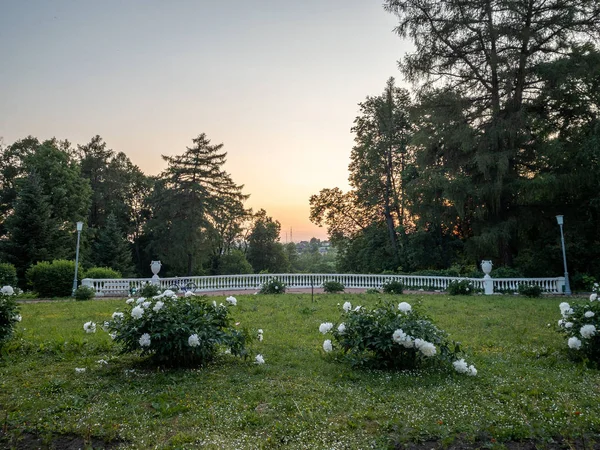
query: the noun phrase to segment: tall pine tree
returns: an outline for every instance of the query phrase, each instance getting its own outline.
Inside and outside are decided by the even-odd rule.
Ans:
[[[220,234],[214,224],[225,216],[245,215],[243,203],[249,196],[242,193],[243,186],[235,184],[229,174],[223,170],[227,153],[222,150],[223,144],[211,145],[210,141],[203,132],[192,141],[194,145],[188,148],[184,154],[175,156],[162,156],[168,165],[167,169],[159,175],[150,203],[153,214],[146,230],[153,236],[152,251],[155,256],[160,258],[171,272],[179,275],[203,273],[211,249],[215,244],[215,239],[220,239]]]
[[[27,268],[40,261],[48,261],[55,258],[57,225],[51,216],[51,208],[44,192],[40,177],[34,170],[27,178],[19,180],[20,189],[14,205],[14,212],[6,221],[6,226],[8,238],[3,244],[4,250],[10,262],[15,265],[20,286],[24,288],[25,274]]]

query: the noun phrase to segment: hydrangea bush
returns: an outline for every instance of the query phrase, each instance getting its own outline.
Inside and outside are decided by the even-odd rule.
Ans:
[[[0,349],[12,336],[14,332],[14,328],[17,323],[21,321],[21,315],[20,317],[18,306],[15,300],[15,290],[10,286],[4,286],[0,291]]]
[[[286,285],[282,282],[275,278],[273,278],[263,284],[260,290],[260,294],[281,294],[285,293],[286,289]]]
[[[473,284],[470,280],[464,279],[462,280],[455,280],[451,281],[448,285],[447,290],[450,295],[472,295],[475,291]]]
[[[103,328],[108,331],[115,341],[121,344],[123,353],[139,353],[143,356],[149,356],[157,363],[172,366],[195,366],[202,365],[214,359],[220,348],[236,356],[247,357],[246,343],[248,334],[233,327],[228,309],[237,303],[234,297],[229,297],[225,304],[217,305],[214,301],[209,303],[206,297],[190,295],[180,298],[169,289],[162,294],[149,299],[141,297],[136,300],[128,299],[125,304],[123,310],[114,312],[111,320],[105,323]],[[95,325],[87,322],[84,326],[85,332],[93,332]]]
[[[323,284],[323,288],[325,293],[337,293],[344,292],[345,288],[345,286],[340,282],[332,280],[328,280],[330,281],[325,281]]]
[[[460,349],[459,344],[449,341],[447,334],[435,326],[427,316],[413,309],[407,301],[396,305],[388,301],[379,303],[374,309],[359,307],[353,308],[349,301],[343,304],[342,322],[336,324],[329,322],[322,323],[318,329],[323,335],[331,334],[332,339],[326,339],[323,344],[323,351],[330,352],[337,350],[355,366],[369,366],[392,369],[412,369],[433,361],[444,361],[452,365],[457,372],[472,375],[477,373],[475,367],[466,363],[463,359],[457,359]]]
[[[383,292],[387,294],[398,294],[398,295],[403,293],[404,286],[402,282],[397,280],[390,280],[382,286]]]
[[[567,339],[567,345],[572,351],[574,356],[580,359],[586,359],[596,364],[600,364],[600,288],[597,282],[595,283],[588,302],[572,306],[566,302],[562,302],[559,306],[562,317],[558,322],[559,331],[565,335]]]

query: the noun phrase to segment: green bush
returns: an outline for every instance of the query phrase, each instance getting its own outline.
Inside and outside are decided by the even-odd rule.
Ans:
[[[542,294],[542,288],[538,285],[531,285],[519,284],[518,289],[519,294],[525,296],[532,298],[536,298],[541,296]]]
[[[500,267],[493,269],[490,273],[491,278],[521,278],[524,276],[521,270],[519,269],[508,267]]]
[[[4,344],[12,337],[16,323],[21,322],[21,317],[19,314],[18,306],[14,298],[15,297],[13,288],[8,285],[4,286],[0,292],[0,351]]]
[[[593,276],[583,273],[577,273],[572,276],[571,281],[571,289],[575,291],[581,291],[588,292],[592,291],[595,280]]]
[[[40,297],[67,297],[72,295],[73,281],[74,277],[75,265],[73,261],[61,260],[55,260],[51,262],[40,262],[28,269],[26,273],[27,279],[33,290],[37,292]],[[78,284],[81,280],[82,268],[78,267]]]
[[[160,294],[160,290],[159,286],[149,282],[146,282],[136,294],[142,297],[147,298],[151,298]]]
[[[94,298],[96,293],[94,288],[89,286],[79,286],[76,290],[74,296],[75,294],[75,299],[79,301],[90,300],[90,299]]]
[[[0,287],[8,285],[9,286],[17,286],[17,274],[14,265],[7,263],[0,263]]]
[[[448,293],[453,296],[458,295],[470,295],[474,293],[474,288],[472,282],[468,280],[455,280],[450,282],[447,288]]]
[[[386,282],[382,287],[384,293],[388,294],[399,295],[403,293],[404,286],[402,282],[397,280],[393,280]]]
[[[454,364],[460,351],[458,344],[449,341],[446,333],[435,326],[429,318],[421,313],[412,309],[410,304],[403,302],[396,306],[390,302],[379,303],[372,309],[361,307],[353,309],[349,301],[344,304],[341,323],[335,325],[329,322],[320,324],[319,331],[324,334],[332,333],[334,342],[327,340],[323,343],[323,349],[328,353],[336,348],[340,350],[340,356],[355,366],[371,367],[389,369],[414,369],[428,362],[441,361]],[[460,370],[455,366],[456,370],[475,375],[477,370],[468,368],[462,359]]]
[[[282,282],[275,278],[273,278],[263,284],[260,290],[260,294],[284,294],[286,290],[286,285]]]
[[[143,356],[150,356],[155,363],[171,366],[201,366],[214,359],[219,349],[229,349],[233,355],[246,357],[248,353],[244,345],[248,337],[246,333],[239,331],[233,326],[229,313],[230,304],[217,306],[214,302],[209,303],[205,297],[191,296],[182,301],[174,295],[163,295],[156,298],[126,303],[122,311],[113,313],[112,320],[105,324],[105,328],[117,342],[123,346],[123,353],[139,353]]]
[[[341,282],[335,281],[327,281],[323,283],[324,292],[329,293],[337,293],[344,292],[345,287]]]
[[[370,288],[365,291],[366,294],[380,294],[380,291],[378,289],[374,288]]]
[[[118,279],[122,278],[122,274],[120,272],[108,267],[93,267],[85,271],[83,278],[100,279]]]

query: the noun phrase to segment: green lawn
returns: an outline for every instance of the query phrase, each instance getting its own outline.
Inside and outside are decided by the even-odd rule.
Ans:
[[[5,442],[14,442],[31,432],[49,442],[60,433],[99,438],[106,442],[119,441],[124,448],[307,448],[312,449],[393,448],[405,443],[434,440],[447,445],[457,440],[493,447],[510,440],[534,439],[541,445],[559,437],[570,439],[585,436],[588,443],[600,433],[600,372],[569,360],[565,339],[555,331],[562,297],[534,299],[511,296],[450,297],[445,295],[397,296],[397,300],[420,306],[453,340],[460,341],[467,353],[466,360],[478,367],[477,377],[460,376],[450,369],[397,372],[354,370],[323,353],[319,323],[339,320],[342,303],[373,306],[382,295],[317,295],[313,304],[309,295],[278,296],[240,295],[232,313],[239,326],[264,330],[264,341],[252,343],[252,354],[262,353],[267,363],[259,366],[224,354],[214,365],[198,370],[166,370],[151,368],[134,356],[121,356],[106,333],[85,334],[82,323],[93,319],[99,325],[125,302],[121,300],[35,303],[22,304],[19,333],[0,362],[0,414]],[[85,373],[76,373],[74,368],[86,368]],[[107,366],[96,363],[100,359],[108,361]]]

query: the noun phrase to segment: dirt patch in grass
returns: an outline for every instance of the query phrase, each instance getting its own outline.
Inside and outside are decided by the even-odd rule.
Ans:
[[[465,441],[459,438],[450,443],[438,441],[428,441],[417,443],[409,443],[397,444],[394,448],[397,450],[474,450],[479,449],[508,450],[600,450],[600,443],[597,439],[589,438],[580,438],[566,439],[559,437],[547,442],[543,442],[532,440],[496,442],[496,440],[492,439],[485,441],[471,442]]]
[[[55,435],[48,437],[42,437],[32,433],[24,432],[17,435],[7,436],[0,429],[0,449],[31,450],[29,449],[60,450],[78,450],[90,448],[97,449],[115,449],[125,442],[121,441],[105,441],[101,439],[93,437],[86,439],[80,436],[68,434],[66,435]]]
[[[558,437],[548,442],[543,442],[532,440],[496,442],[492,439],[486,441],[470,442],[458,438],[451,443],[440,441],[427,441],[416,443],[404,443],[393,446],[396,450],[474,450],[478,449],[533,450],[600,450],[600,442],[592,438],[582,438],[566,439]],[[0,449],[8,449],[23,450],[36,449],[59,450],[77,450],[89,448],[98,449],[118,449],[125,441],[106,441],[93,437],[88,439],[74,435],[56,435],[51,437],[43,438],[32,433],[25,432],[11,437],[4,435],[0,431]]]

